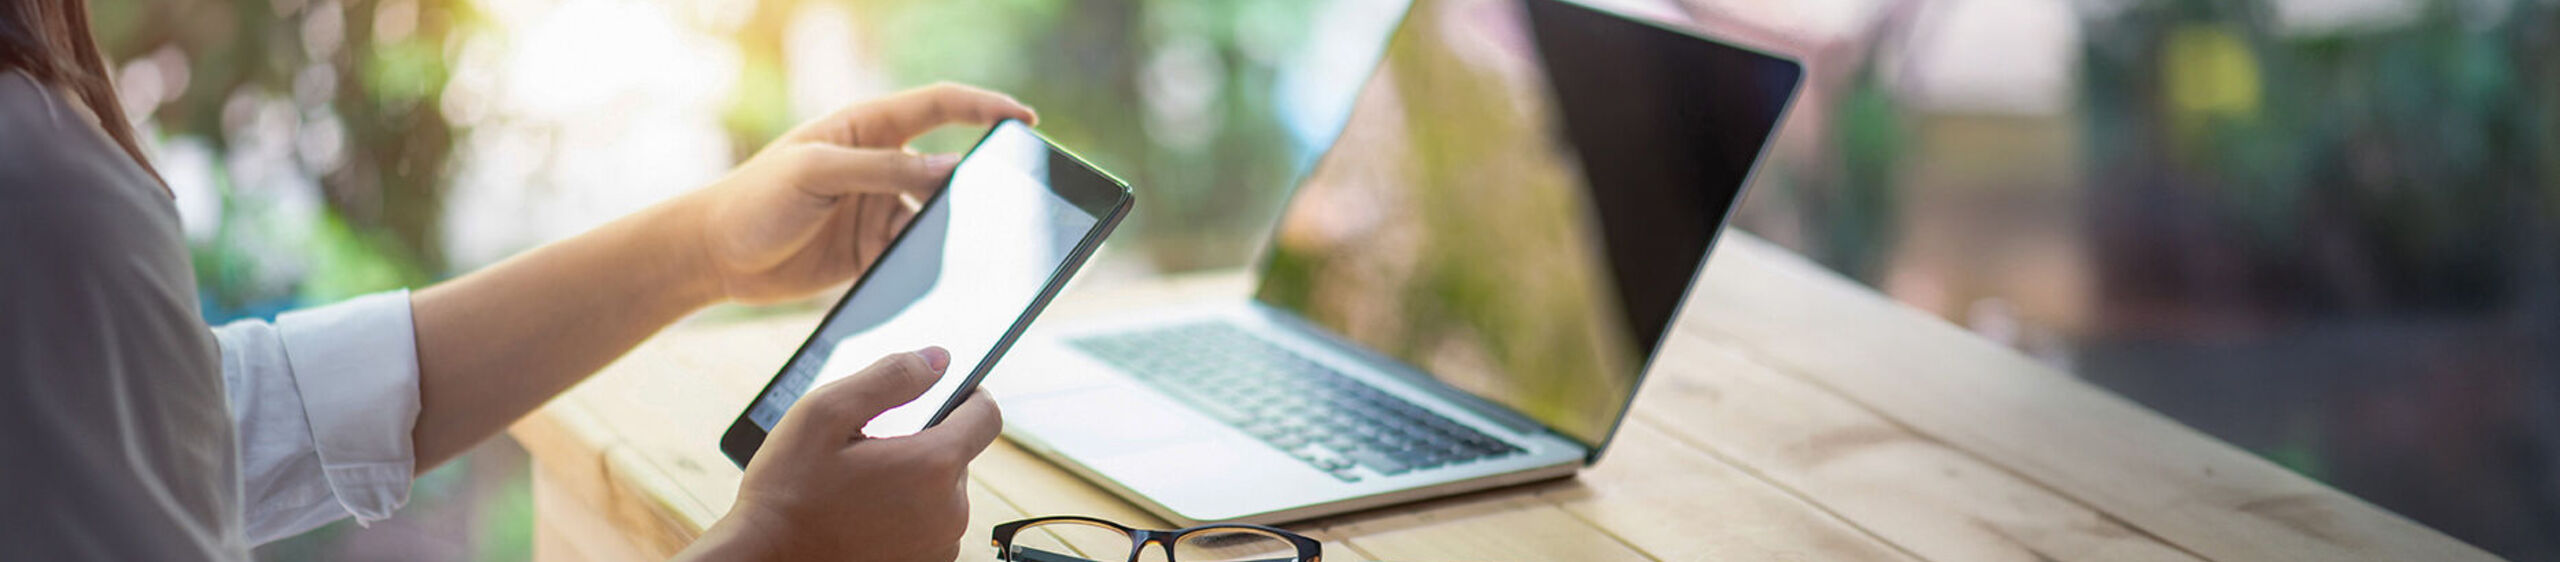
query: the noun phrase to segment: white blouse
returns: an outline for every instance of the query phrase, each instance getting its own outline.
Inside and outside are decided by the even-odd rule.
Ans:
[[[300,533],[352,514],[361,525],[386,518],[407,501],[415,464],[411,433],[419,410],[418,363],[408,292],[404,290],[370,295],[327,306],[285,313],[272,322],[241,320],[213,330],[220,350],[222,374],[238,439],[244,530],[250,543],[257,544]]]

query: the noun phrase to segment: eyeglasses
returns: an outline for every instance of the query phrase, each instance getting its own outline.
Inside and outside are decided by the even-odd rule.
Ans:
[[[1168,562],[1320,562],[1321,543],[1313,539],[1276,528],[1245,524],[1213,524],[1168,531],[1136,529],[1101,519],[1078,516],[1049,516],[1014,521],[994,526],[992,536],[999,560],[1009,562],[1136,562],[1150,544],[1164,547]]]

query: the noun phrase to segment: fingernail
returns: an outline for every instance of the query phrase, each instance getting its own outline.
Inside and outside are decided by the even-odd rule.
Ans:
[[[938,170],[947,170],[955,166],[961,160],[962,156],[958,154],[941,153],[943,154],[931,154],[924,156],[926,165],[930,168]]]
[[[945,371],[951,362],[950,354],[944,349],[938,346],[930,346],[913,352],[925,360],[932,369],[938,372]]]

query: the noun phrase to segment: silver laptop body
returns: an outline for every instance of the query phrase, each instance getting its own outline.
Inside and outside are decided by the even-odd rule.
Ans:
[[[1278,523],[1569,475],[1597,458],[1622,419],[1643,373],[1800,81],[1801,69],[1790,61],[1558,0],[1420,0],[1398,27],[1378,67],[1361,90],[1336,146],[1316,167],[1293,196],[1265,253],[1257,295],[1244,301],[1132,311],[1097,321],[1033,328],[986,384],[1004,400],[1006,435],[1020,445],[1172,521]]]

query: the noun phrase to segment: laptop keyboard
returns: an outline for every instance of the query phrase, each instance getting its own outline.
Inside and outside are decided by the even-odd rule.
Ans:
[[[1378,390],[1224,322],[1205,322],[1075,339],[1070,344],[1117,367],[1182,402],[1346,482],[1360,481],[1359,467],[1385,476],[1515,454],[1522,450]]]

